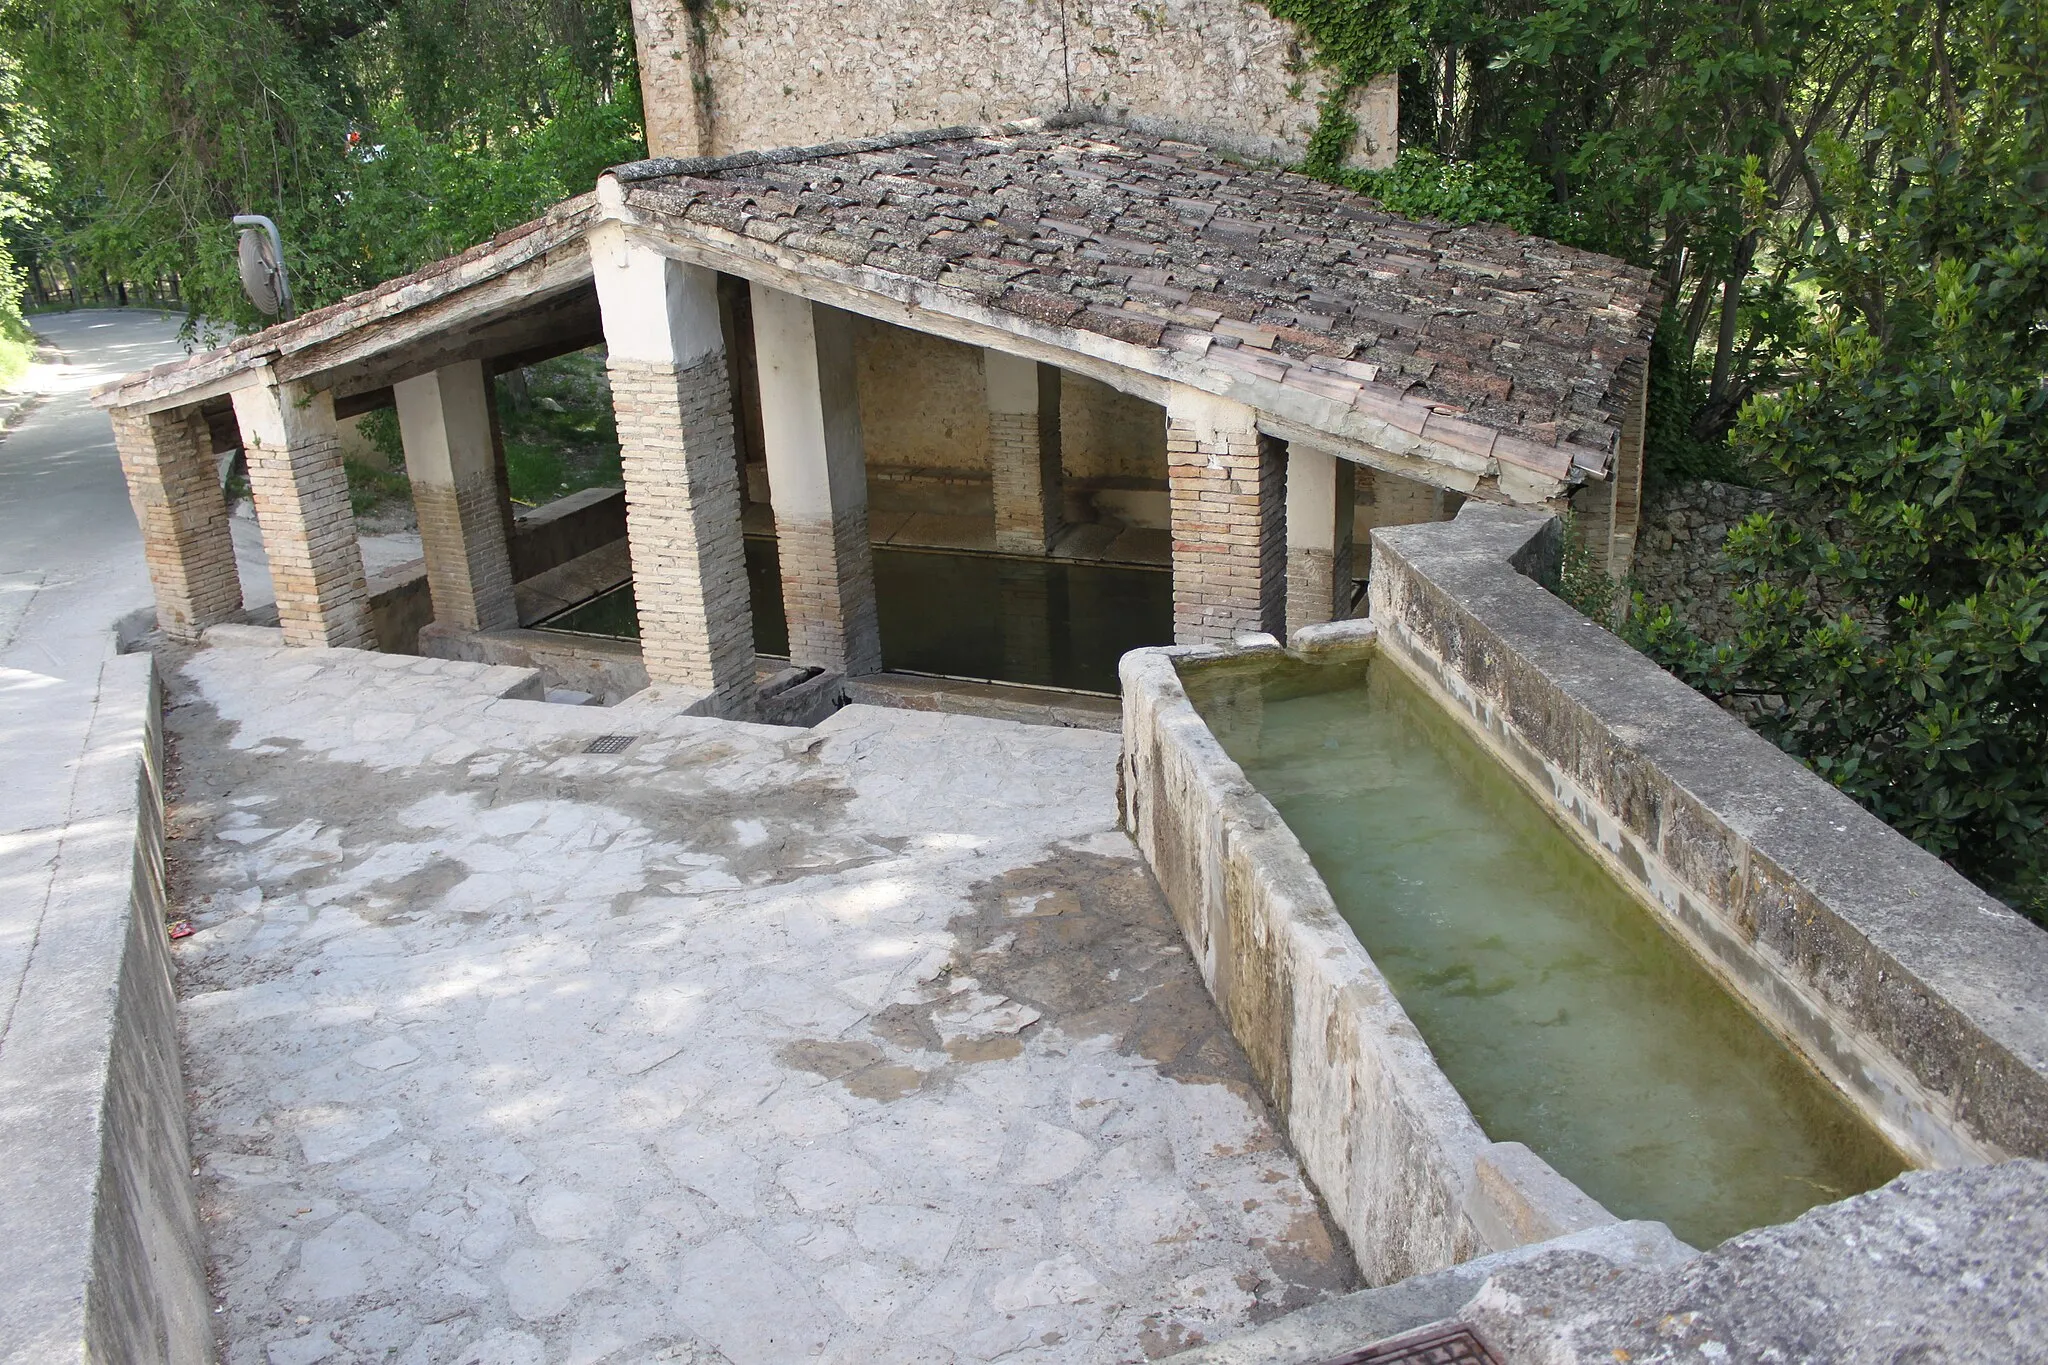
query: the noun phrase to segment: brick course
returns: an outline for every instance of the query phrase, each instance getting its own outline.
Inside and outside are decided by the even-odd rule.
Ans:
[[[1176,643],[1220,642],[1248,632],[1283,631],[1286,585],[1284,498],[1285,447],[1251,429],[1206,432],[1170,414],[1167,437],[1174,588],[1174,630]]]
[[[777,519],[778,552],[792,663],[861,675],[880,671],[882,665],[867,511],[865,503],[837,512],[830,521]]]
[[[206,626],[236,617],[243,603],[229,526],[228,511],[218,480],[208,424],[196,408],[145,414],[118,410],[111,413],[116,444],[143,540],[161,628],[174,640],[195,641]]]
[[[412,491],[426,562],[435,620],[473,630],[510,628],[518,626],[514,584],[495,476],[488,473],[449,485],[413,479]]]
[[[687,366],[610,357],[607,362],[623,460],[628,510],[628,534],[644,659],[650,681],[704,689],[714,693],[717,714],[749,719],[757,708],[752,622],[743,552],[740,493],[727,365],[722,352]]]
[[[297,646],[376,648],[357,533],[329,395],[286,386],[237,390],[234,398],[243,433],[250,484],[271,573],[285,643]]]

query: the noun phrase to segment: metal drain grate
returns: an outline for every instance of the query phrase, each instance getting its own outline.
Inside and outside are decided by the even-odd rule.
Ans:
[[[1460,1323],[1428,1328],[1325,1360],[1321,1365],[1499,1365],[1499,1360],[1471,1330]]]
[[[586,745],[584,752],[588,754],[613,754],[622,753],[632,745],[639,737],[635,735],[612,734],[600,736],[592,740]]]

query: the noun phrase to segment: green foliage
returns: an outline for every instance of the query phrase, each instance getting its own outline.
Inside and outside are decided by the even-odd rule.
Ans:
[[[363,414],[357,421],[358,431],[389,467],[403,467],[404,456],[402,438],[395,407],[384,407]]]
[[[1966,86],[1933,105],[1899,98],[1888,113],[1892,133],[1908,150],[1888,185],[1836,184],[1843,231],[1814,264],[1824,297],[1805,342],[1808,375],[1782,392],[1751,401],[1735,430],[1741,452],[1774,468],[1792,491],[1789,514],[1756,516],[1731,533],[1726,552],[1746,584],[1735,596],[1742,623],[1738,639],[1710,646],[1673,631],[1647,643],[1700,687],[1748,702],[1759,728],[1876,813],[1980,882],[2048,922],[2048,391],[2048,133],[2040,94],[2048,88],[2048,15],[2013,3],[1950,16],[1985,59]]]
[[[508,483],[514,501],[538,506],[582,489],[623,484],[621,454],[601,353],[586,351],[547,361],[501,379],[498,388],[498,414],[504,438]]]
[[[1707,402],[1707,384],[1695,361],[1683,348],[1681,331],[1668,311],[1654,336],[1649,371],[1645,431],[1645,482],[1652,487],[1699,480],[1746,484],[1755,482],[1723,435],[1704,439],[1694,433],[1693,420]]]
[[[1348,182],[1381,201],[1389,210],[1413,218],[1434,218],[1453,223],[1492,222],[1504,224],[1523,232],[1569,240],[1575,227],[1553,202],[1543,177],[1512,148],[1488,149],[1470,161],[1450,159],[1418,147],[1402,150],[1394,166],[1383,172],[1350,172]]]
[[[387,467],[354,459],[344,459],[344,467],[353,514],[360,517],[386,503],[410,498],[410,484],[402,463]]]
[[[279,221],[299,306],[311,308],[485,238],[590,185],[602,165],[642,155],[630,23],[626,0],[577,5],[525,0],[475,7],[449,0],[337,0],[289,6],[232,6],[221,0],[0,0],[0,39],[15,56],[48,130],[55,177],[35,196],[42,230],[37,253],[75,280],[180,278],[186,300],[200,316],[247,326],[261,321],[240,296],[231,215],[264,212]]]

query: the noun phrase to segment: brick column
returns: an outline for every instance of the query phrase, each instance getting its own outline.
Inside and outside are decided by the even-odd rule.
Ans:
[[[196,407],[157,413],[116,410],[111,413],[116,445],[143,540],[147,566],[153,584],[160,628],[173,640],[195,641],[205,626],[235,617],[243,604],[229,525],[228,512],[220,484],[208,424]]]
[[[1258,434],[1253,411],[1241,404],[1177,386],[1169,393],[1167,407],[1175,643],[1222,641],[1244,633],[1284,630],[1285,568],[1284,445]]]
[[[490,387],[481,361],[469,361],[397,382],[394,391],[407,469],[420,529],[435,620],[471,630],[509,629],[518,625],[511,566],[498,493],[497,463],[492,435]]]
[[[991,442],[990,453],[997,550],[1038,556],[1046,553],[1060,526],[1062,505],[1059,412],[1059,369],[991,350],[983,350]]]
[[[732,408],[713,271],[666,259],[628,236],[617,223],[601,223],[588,235],[608,351],[607,363],[623,458],[629,541],[643,654],[650,681],[705,690],[713,695],[712,710],[728,718],[751,719],[758,707],[751,615],[744,559]]]
[[[1326,452],[1296,444],[1289,447],[1286,459],[1286,503],[1287,575],[1286,628],[1289,635],[1300,628],[1348,616],[1353,573],[1354,501],[1353,465]]]
[[[881,654],[868,523],[865,461],[859,414],[850,316],[844,313],[756,283],[751,288],[761,399],[762,431],[776,531],[792,663],[858,675],[881,670]]]
[[[275,589],[279,619],[287,645],[375,648],[356,527],[337,437],[331,392],[275,381],[233,392],[233,399],[243,438],[253,500]]]

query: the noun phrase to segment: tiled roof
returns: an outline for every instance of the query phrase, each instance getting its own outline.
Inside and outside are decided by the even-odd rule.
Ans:
[[[1501,228],[1402,219],[1363,196],[1289,171],[1245,165],[1209,149],[1109,125],[1081,124],[1060,128],[957,129],[726,158],[638,163],[613,170],[634,210],[778,251],[900,276],[1039,323],[1093,332],[1331,398],[1432,441],[1562,476],[1572,463],[1604,471],[1646,365],[1658,300],[1646,270]]]

